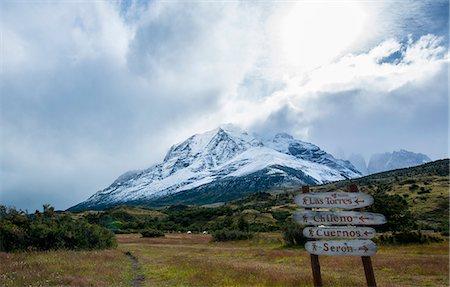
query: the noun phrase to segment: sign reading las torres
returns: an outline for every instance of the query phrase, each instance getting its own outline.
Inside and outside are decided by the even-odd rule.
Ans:
[[[301,225],[312,225],[315,227],[306,227],[303,231],[303,235],[308,238],[315,239],[334,239],[330,240],[308,241],[305,245],[306,250],[311,254],[311,262],[313,270],[314,280],[315,286],[321,286],[320,265],[318,259],[318,255],[338,256],[362,256],[368,286],[376,286],[376,284],[370,257],[376,254],[377,250],[376,244],[370,240],[376,235],[376,231],[366,225],[376,225],[386,223],[386,218],[381,214],[367,212],[349,211],[337,211],[329,209],[349,209],[362,208],[371,205],[374,201],[372,196],[361,192],[357,192],[357,187],[354,185],[348,189],[355,192],[309,192],[309,188],[303,189],[303,193],[296,196],[294,200],[297,205],[305,208],[305,210],[296,211],[293,216],[294,220]],[[313,208],[321,208],[327,210],[310,210]]]

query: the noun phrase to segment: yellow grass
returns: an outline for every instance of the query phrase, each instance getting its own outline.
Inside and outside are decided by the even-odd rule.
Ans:
[[[0,251],[0,286],[78,286],[128,286],[131,279],[131,266],[127,257],[120,250],[105,250],[101,251],[60,251],[4,253]]]
[[[145,275],[144,286],[312,286],[312,280],[309,255],[302,249],[287,249],[282,246],[281,235],[276,233],[258,235],[254,240],[234,242],[210,242],[210,235],[184,234],[168,234],[163,238],[143,238],[138,234],[118,236],[119,246],[117,250],[92,251],[65,251],[0,253],[0,286],[131,286],[133,274],[130,260],[125,254],[128,250],[138,259],[141,266],[140,272]],[[378,286],[449,286],[449,261],[448,242],[438,244],[398,246],[379,246],[379,253],[372,258]],[[323,282],[326,286],[365,286],[364,273],[360,257],[330,257],[320,256]]]
[[[119,240],[119,249],[128,250],[137,256],[143,267],[143,271],[146,276],[145,286],[312,286],[312,282],[309,256],[303,249],[286,249],[281,246],[280,235],[275,234],[263,235],[254,240],[238,242],[219,242],[209,243],[210,235],[169,234],[164,238],[153,239],[140,237],[135,235],[120,235]],[[372,258],[378,286],[448,286],[448,275],[449,261],[447,243],[406,246],[381,246],[378,254]],[[365,281],[364,273],[360,257],[320,257],[324,286],[365,286]]]

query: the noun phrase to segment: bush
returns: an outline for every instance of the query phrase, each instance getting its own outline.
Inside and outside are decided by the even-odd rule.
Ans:
[[[218,230],[212,233],[213,241],[227,241],[244,240],[251,239],[254,237],[254,233],[236,230],[221,229],[223,230]]]
[[[422,244],[440,242],[444,240],[441,235],[437,234],[425,234],[420,231],[405,231],[403,232],[386,233],[380,235],[374,239],[375,242],[395,244],[406,244],[417,243]]]
[[[160,231],[161,230],[151,229],[146,229],[142,231],[141,232],[142,236],[148,238],[160,237],[164,237],[165,236],[164,232]]]
[[[99,249],[115,247],[117,243],[113,233],[98,225],[89,223],[83,219],[74,219],[66,214],[56,214],[53,208],[48,205],[44,205],[44,213],[37,211],[33,215],[26,214],[22,211],[18,211],[12,208],[9,209],[1,208],[2,212],[0,219],[0,251],[29,250],[81,249]]]
[[[283,222],[284,221],[289,217],[290,213],[289,211],[281,210],[277,211],[273,211],[272,214],[273,218],[279,221]]]
[[[417,184],[412,184],[409,188],[409,190],[414,191],[420,188],[419,187]]]
[[[283,240],[285,241],[286,245],[291,246],[302,245],[306,243],[307,239],[303,234],[303,232],[304,226],[299,225],[294,223],[289,223],[284,226],[282,230],[283,230]]]
[[[425,189],[424,187],[420,187],[420,190],[416,193],[420,194],[424,194],[431,193],[431,189]]]
[[[367,211],[371,212],[380,213],[386,217],[387,223],[374,227],[378,231],[389,231],[402,232],[414,229],[416,228],[415,223],[415,219],[412,214],[409,210],[409,206],[407,200],[401,196],[397,194],[390,195],[383,190],[383,188],[378,188],[378,190],[372,194],[374,201],[373,205],[367,207]]]

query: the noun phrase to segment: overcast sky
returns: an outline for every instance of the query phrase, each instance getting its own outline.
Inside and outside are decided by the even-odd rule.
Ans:
[[[314,143],[342,159],[353,153],[360,153],[368,160],[372,154],[402,149],[424,153],[434,160],[448,157],[448,21],[449,1],[290,1],[282,2],[222,1],[16,1],[2,0],[0,6],[1,57],[0,78],[1,107],[0,122],[0,203],[31,211],[48,202],[58,209],[65,209],[86,199],[95,192],[106,187],[126,170],[143,169],[161,161],[170,146],[194,134],[213,129],[223,123],[234,123],[242,128],[264,135],[285,131],[300,139]]]

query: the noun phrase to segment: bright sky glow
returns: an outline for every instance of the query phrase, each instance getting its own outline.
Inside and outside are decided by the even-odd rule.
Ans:
[[[309,1],[307,2],[299,2],[281,18],[280,32],[281,36],[281,46],[283,58],[286,63],[297,68],[306,69],[314,68],[322,64],[327,63],[339,55],[360,38],[365,22],[365,13],[358,2],[337,2]]]

